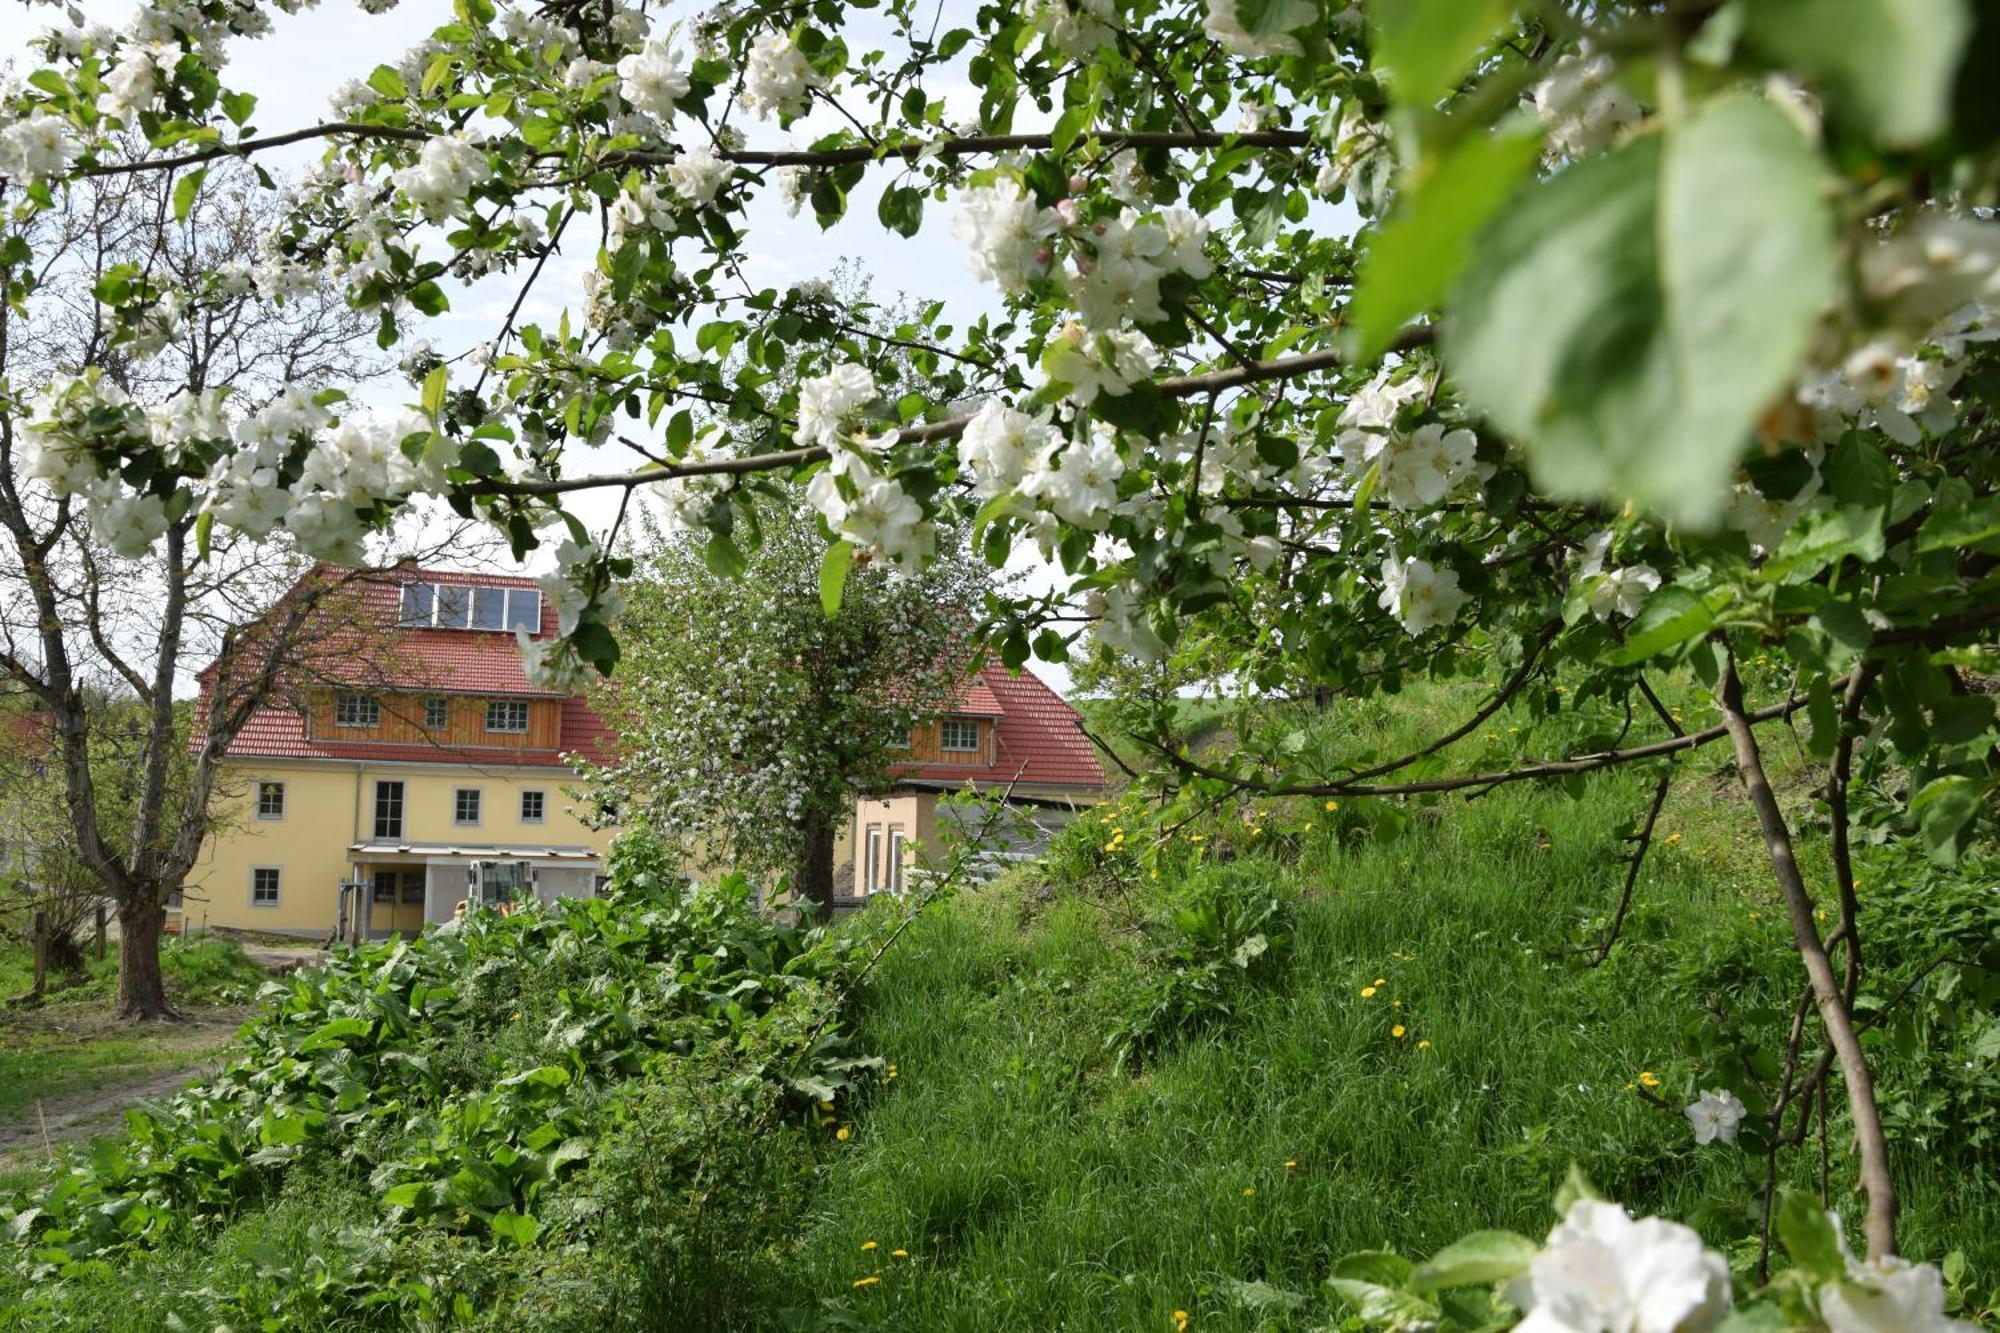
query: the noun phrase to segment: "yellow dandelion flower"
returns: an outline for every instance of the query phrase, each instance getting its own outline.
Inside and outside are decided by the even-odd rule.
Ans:
[[[1424,1050],[1430,1049],[1432,1044],[1429,1039],[1421,1039],[1417,1044],[1417,1049]]]
[[[871,1252],[878,1248],[878,1242],[872,1240],[861,1243],[860,1248],[861,1252]]]
[[[1190,835],[1190,840],[1197,843],[1205,841],[1205,835],[1198,833]]]
[[[855,1289],[864,1288],[879,1283],[880,1279],[878,1275],[870,1275],[856,1280],[852,1284]]]
[[[1328,812],[1332,812],[1338,809],[1338,802],[1335,800],[1327,800],[1324,804],[1323,809]]]
[[[1315,826],[1313,821],[1307,821],[1302,827],[1302,831],[1307,832],[1312,831]]]
[[[1386,985],[1386,978],[1378,977],[1373,984],[1378,987]]]
[[[1638,1081],[1650,1090],[1662,1086],[1662,1082],[1652,1071],[1641,1071]]]
[[[1253,1197],[1256,1192],[1254,1187],[1245,1187],[1242,1191],[1242,1195],[1246,1198]]]
[[[885,1081],[893,1081],[898,1075],[898,1070],[897,1066],[893,1064],[889,1064],[886,1068],[885,1073]]]
[[[851,1136],[851,1126],[843,1125],[836,1131],[836,1140],[842,1142],[846,1142],[850,1140]]]
[[[829,1112],[834,1109],[834,1105],[832,1101],[828,1100],[821,1100],[818,1104],[819,1109],[823,1112]]]
[[[1177,1333],[1187,1328],[1189,1321],[1189,1313],[1184,1310],[1178,1309],[1172,1312],[1171,1320]]]
[[[1284,1163],[1285,1170],[1294,1171],[1298,1169],[1298,1162],[1294,1159],[1287,1159]]]
[[[1392,1009],[1400,1011],[1402,1004],[1400,1000],[1394,1000],[1392,1003]]]
[[[907,1259],[910,1257],[909,1251],[899,1248],[891,1251],[891,1256],[896,1258]]]
[[[1391,1032],[1392,1038],[1401,1039],[1406,1035],[1406,1028],[1399,1024],[1392,1027]]]
[[[1363,987],[1360,992],[1361,998],[1373,998],[1377,992],[1377,988],[1371,985]]]

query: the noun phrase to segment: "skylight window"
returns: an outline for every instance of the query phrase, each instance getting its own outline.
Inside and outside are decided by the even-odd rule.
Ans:
[[[541,593],[537,589],[413,582],[402,585],[399,626],[510,632],[521,628],[532,634],[539,631],[541,618]]]

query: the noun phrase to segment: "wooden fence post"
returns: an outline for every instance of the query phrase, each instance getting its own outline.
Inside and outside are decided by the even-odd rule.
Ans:
[[[48,929],[46,912],[38,910],[33,918],[34,946],[33,964],[34,968],[33,994],[44,994],[48,956]]]
[[[95,933],[94,944],[95,958],[102,962],[106,956],[107,918],[107,909],[101,901],[95,905]]]

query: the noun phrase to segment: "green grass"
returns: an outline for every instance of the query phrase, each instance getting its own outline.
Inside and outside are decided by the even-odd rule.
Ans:
[[[235,940],[215,935],[203,935],[193,939],[170,935],[162,941],[161,962],[170,1000],[177,1005],[201,1006],[238,1005],[248,1002],[270,975],[248,958]],[[86,956],[86,969],[79,981],[52,974],[41,1006],[91,1006],[110,1001],[116,995],[118,959],[115,939],[102,960]],[[31,949],[19,940],[0,940],[0,996],[22,995],[33,986],[33,958]]]
[[[1687,835],[1655,851],[1625,943],[1600,970],[1559,952],[1589,936],[1617,892],[1621,827],[1644,802],[1644,782],[1621,777],[1593,782],[1582,800],[1518,788],[1419,818],[1400,840],[1340,850],[1320,827],[1290,865],[1258,858],[1230,869],[1301,896],[1297,950],[1282,984],[1250,999],[1225,1027],[1191,1038],[1134,1077],[1111,1066],[1103,1042],[1129,1002],[1138,964],[1119,929],[1122,904],[1060,892],[1045,906],[1021,883],[940,907],[883,963],[861,1039],[898,1066],[900,1076],[819,1186],[800,1271],[799,1306],[827,1300],[873,1326],[928,1329],[1167,1328],[1174,1309],[1190,1310],[1200,1328],[1264,1328],[1266,1316],[1236,1308],[1229,1283],[1254,1280],[1311,1293],[1341,1254],[1379,1246],[1421,1257],[1475,1227],[1546,1231],[1551,1193],[1574,1160],[1614,1199],[1697,1224],[1744,1269],[1751,1263],[1761,1158],[1737,1149],[1695,1147],[1685,1121],[1629,1090],[1647,1070],[1676,1109],[1701,1088],[1715,1011],[1768,1027],[1787,1004],[1797,972],[1772,891],[1757,875],[1746,815],[1696,777],[1662,826]],[[1964,1249],[1976,1290],[2000,1281],[2000,1180],[1976,1165],[1907,1149],[1899,1155],[1905,1252],[1933,1259]],[[1839,1141],[1832,1148],[1835,1206],[1858,1217],[1851,1163]],[[1812,1158],[1793,1152],[1787,1177],[1811,1185]],[[1303,824],[1310,811],[1271,812],[1266,825]]]

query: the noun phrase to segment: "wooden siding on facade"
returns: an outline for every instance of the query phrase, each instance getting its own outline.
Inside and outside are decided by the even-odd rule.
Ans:
[[[910,746],[906,754],[897,757],[898,761],[938,765],[962,764],[971,767],[990,767],[995,761],[995,725],[990,719],[972,719],[978,728],[979,746],[971,751],[945,750],[942,745],[940,723],[934,722],[913,728]]]
[[[527,699],[529,715],[526,732],[494,732],[486,729],[488,699],[474,696],[443,696],[447,709],[447,725],[436,731],[424,727],[424,701],[427,696],[416,694],[387,694],[375,696],[380,704],[380,723],[373,727],[342,726],[335,723],[335,693],[329,692],[314,696],[307,715],[307,733],[312,740],[357,741],[425,746],[553,750],[561,748],[561,700]]]

